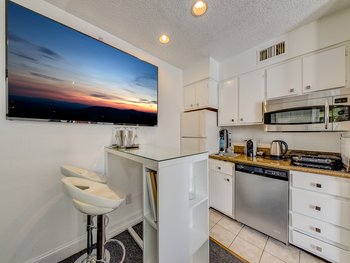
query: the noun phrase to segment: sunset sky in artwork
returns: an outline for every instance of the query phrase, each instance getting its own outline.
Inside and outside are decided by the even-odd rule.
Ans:
[[[9,2],[9,11],[12,15],[8,19],[8,55],[9,89],[9,96],[21,96],[74,103],[89,106],[102,106],[120,109],[132,109],[144,112],[157,112],[157,100],[158,68],[121,51],[53,21],[29,11]]]

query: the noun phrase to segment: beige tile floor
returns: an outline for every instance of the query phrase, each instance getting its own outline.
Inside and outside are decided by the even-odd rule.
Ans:
[[[326,262],[292,245],[287,246],[280,242],[234,220],[220,213],[213,209],[209,209],[210,229],[210,236],[221,243],[225,246],[251,263],[323,263]]]

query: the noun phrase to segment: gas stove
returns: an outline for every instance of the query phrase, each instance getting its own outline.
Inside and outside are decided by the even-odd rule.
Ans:
[[[295,153],[291,155],[291,160],[292,160],[291,164],[297,166],[313,168],[321,169],[334,170],[341,170],[342,168],[342,161],[340,156],[333,155],[319,154],[305,154]]]

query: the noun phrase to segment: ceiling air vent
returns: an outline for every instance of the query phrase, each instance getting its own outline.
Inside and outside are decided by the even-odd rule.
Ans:
[[[285,41],[279,43],[259,51],[259,62],[261,62],[273,57],[283,54],[286,52],[285,47]]]

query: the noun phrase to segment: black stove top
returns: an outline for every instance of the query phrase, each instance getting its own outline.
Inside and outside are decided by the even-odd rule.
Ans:
[[[333,170],[341,170],[342,168],[342,164],[341,157],[335,155],[317,154],[300,154],[296,153],[291,155],[292,162],[291,163],[292,165],[305,167],[322,169]]]

